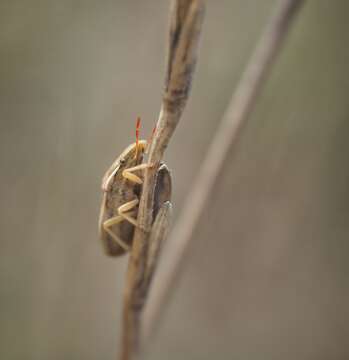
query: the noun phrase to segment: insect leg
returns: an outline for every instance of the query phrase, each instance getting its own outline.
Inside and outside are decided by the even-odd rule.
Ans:
[[[107,220],[103,223],[103,228],[124,250],[129,251],[130,247],[121,239],[117,236],[115,235],[111,229],[111,227],[125,220],[129,221],[129,222],[135,226],[137,226],[137,222],[128,212],[134,208],[135,207],[136,207],[139,201],[138,199],[135,199],[122,205],[118,208],[118,215]]]
[[[144,163],[133,167],[123,170],[122,175],[127,179],[133,182],[138,184],[142,184],[143,182],[143,180],[138,176],[133,173],[136,171],[143,170],[153,166],[150,164]]]
[[[123,221],[124,221],[124,216],[119,215],[106,220],[103,224],[103,228],[112,238],[114,240],[126,251],[130,251],[130,247],[121,239],[115,234],[113,232],[111,229],[111,227]]]
[[[131,210],[137,206],[139,202],[138,198],[128,202],[120,206],[118,209],[119,216],[128,221],[135,226],[137,226],[137,220],[128,214],[127,212]]]

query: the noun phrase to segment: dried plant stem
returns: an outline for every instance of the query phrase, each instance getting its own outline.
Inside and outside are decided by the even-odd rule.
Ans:
[[[143,187],[138,214],[139,227],[136,228],[129,263],[124,296],[123,322],[122,327],[122,341],[121,360],[133,359],[139,353],[140,335],[140,324],[142,309],[147,296],[149,283],[145,279],[145,265],[149,246],[148,241],[149,235],[152,225],[153,204],[156,175],[158,167],[171,137],[179,121],[189,95],[192,76],[195,68],[197,48],[201,30],[204,6],[202,0],[178,0],[173,2],[170,21],[170,33],[165,88],[161,109],[150,151],[148,162],[153,166],[145,171]]]
[[[268,72],[276,55],[280,50],[293,19],[304,0],[280,0],[277,7],[271,17],[251,58],[226,111],[192,189],[175,227],[168,240],[161,257],[155,282],[152,288],[144,315],[144,331],[146,340],[151,335],[173,287],[176,278],[182,266],[182,262],[194,230],[197,225],[206,205],[215,183],[229,152],[238,139],[241,130],[254,106]]]

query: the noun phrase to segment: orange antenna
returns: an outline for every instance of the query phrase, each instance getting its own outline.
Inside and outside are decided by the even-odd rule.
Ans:
[[[141,120],[140,117],[137,117],[136,126],[136,149],[135,156],[136,160],[138,158],[139,148],[139,132]]]

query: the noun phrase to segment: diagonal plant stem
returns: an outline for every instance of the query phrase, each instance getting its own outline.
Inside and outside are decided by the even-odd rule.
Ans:
[[[275,9],[263,33],[235,91],[209,149],[206,157],[200,169],[196,180],[174,229],[170,235],[161,257],[154,285],[150,294],[144,316],[144,336],[146,341],[153,332],[176,280],[182,266],[188,245],[192,238],[193,233],[206,206],[215,184],[229,153],[237,141],[242,129],[254,107],[259,94],[265,82],[266,77],[271,68],[274,59],[279,52],[291,25],[304,0],[279,0]]]
[[[150,151],[148,163],[153,165],[145,171],[142,193],[138,213],[138,226],[135,231],[129,262],[124,297],[122,330],[121,359],[126,360],[131,359],[139,355],[141,314],[147,296],[149,283],[145,278],[145,270],[147,255],[149,247],[148,241],[153,219],[153,203],[157,170],[165,150],[178,123],[187,101],[189,94],[197,56],[198,41],[200,36],[204,9],[203,0],[175,0],[172,4],[170,23],[170,32],[165,87],[161,109]]]

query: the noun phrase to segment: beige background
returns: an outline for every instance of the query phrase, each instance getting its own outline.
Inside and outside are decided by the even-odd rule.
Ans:
[[[113,160],[134,138],[134,125],[137,114],[143,117],[143,135],[148,136],[157,117],[163,80],[168,1],[65,0],[61,1],[34,0],[30,1],[2,0],[0,4],[0,279],[0,359],[114,359],[118,347],[121,295],[127,259],[106,259],[97,238],[97,218],[99,210],[101,176]],[[348,132],[349,128],[348,23],[349,3],[345,0],[309,0],[298,18],[238,146],[228,161],[192,244],[190,256],[154,343],[149,348],[147,359],[341,359],[349,359],[349,308],[348,263],[349,205]],[[173,172],[175,216],[179,212],[234,87],[275,1],[220,0],[208,2],[199,62],[190,102],[168,150],[166,160]]]

